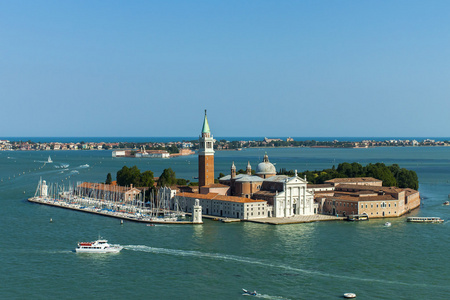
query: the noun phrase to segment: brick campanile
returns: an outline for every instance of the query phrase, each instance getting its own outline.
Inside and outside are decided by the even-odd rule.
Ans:
[[[198,158],[199,166],[198,173],[199,183],[199,187],[214,184],[214,149],[213,151],[214,140],[210,132],[209,124],[207,118],[206,111],[205,109],[205,114],[201,136],[199,138],[199,147]]]

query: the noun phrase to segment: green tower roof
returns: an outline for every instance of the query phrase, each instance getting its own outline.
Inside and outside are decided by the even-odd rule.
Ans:
[[[203,126],[202,131],[202,133],[210,133],[210,130],[207,118],[206,111],[205,109],[205,114]]]

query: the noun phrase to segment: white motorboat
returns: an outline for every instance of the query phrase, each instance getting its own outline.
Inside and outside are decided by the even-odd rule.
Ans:
[[[342,296],[344,296],[344,298],[356,298],[356,294],[354,293],[346,293]]]
[[[391,225],[391,223],[390,222],[386,222],[384,225],[386,226],[384,227],[390,227]]]
[[[100,239],[93,242],[80,242],[75,250],[78,253],[117,253],[119,252],[124,248],[121,246],[110,245],[107,240],[101,239]]]
[[[244,294],[242,295],[247,295],[256,296],[259,294],[255,291],[252,292],[245,289],[242,289]]]

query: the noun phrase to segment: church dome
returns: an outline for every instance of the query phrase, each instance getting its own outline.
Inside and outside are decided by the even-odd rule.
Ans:
[[[256,174],[259,175],[276,175],[276,170],[275,166],[271,163],[269,161],[267,154],[265,154],[263,162],[259,163],[257,167]]]

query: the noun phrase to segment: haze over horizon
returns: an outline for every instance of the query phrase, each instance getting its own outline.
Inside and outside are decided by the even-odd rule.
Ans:
[[[185,137],[199,136],[205,108],[214,137],[288,137],[448,137],[450,100],[450,70],[448,66],[450,42],[449,1],[303,1],[299,2],[247,1],[132,1],[40,1],[0,2],[0,97],[3,107],[0,122],[0,137],[40,137],[44,136],[91,137]]]

